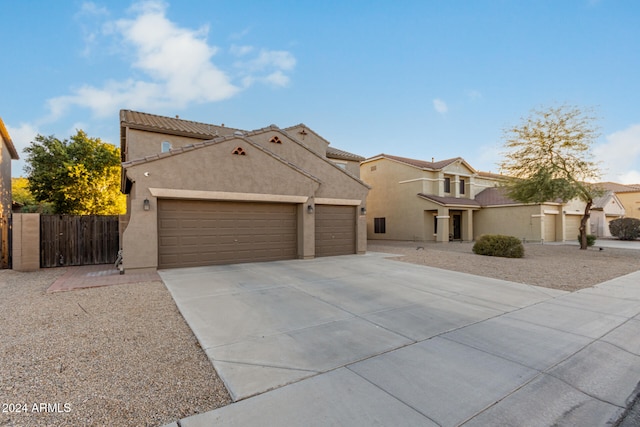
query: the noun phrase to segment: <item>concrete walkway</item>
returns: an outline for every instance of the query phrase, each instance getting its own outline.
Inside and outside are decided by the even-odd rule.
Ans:
[[[113,264],[103,264],[101,265],[71,266],[58,268],[65,268],[66,272],[55,281],[47,290],[48,293],[107,286],[136,283],[162,280],[157,272],[132,274],[131,273],[122,275],[119,270],[115,268]]]
[[[171,270],[159,272],[175,301],[237,403],[178,421],[182,427],[198,426],[329,425],[363,426],[377,425],[464,426],[506,425],[510,426],[603,425],[621,416],[640,380],[640,271],[593,287],[570,293],[398,262],[371,253],[364,256],[355,256]]]

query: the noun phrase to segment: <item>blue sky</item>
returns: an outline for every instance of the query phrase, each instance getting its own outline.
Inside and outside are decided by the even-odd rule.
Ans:
[[[460,0],[348,1],[286,0],[84,1],[0,1],[0,14],[5,18],[0,26],[0,113],[19,152],[38,134],[69,138],[78,128],[112,143],[119,144],[119,109],[128,109],[251,130],[273,124],[283,128],[303,122],[338,147],[367,157],[383,153],[428,160],[461,156],[478,170],[498,172],[505,128],[519,123],[532,109],[567,104],[595,110],[602,135],[593,150],[603,167],[603,180],[640,184],[640,3],[636,0]],[[13,176],[22,175],[23,161],[13,163]]]

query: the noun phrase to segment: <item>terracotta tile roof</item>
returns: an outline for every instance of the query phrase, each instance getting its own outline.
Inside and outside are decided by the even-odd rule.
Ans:
[[[231,128],[210,124],[202,123],[186,120],[127,110],[120,110],[120,117],[121,126],[125,126],[136,129],[153,131],[155,130],[174,135],[198,137],[205,139],[212,139],[220,136],[231,135],[240,129]]]
[[[446,197],[441,197],[422,193],[418,193],[419,197],[432,201],[444,206],[461,206],[480,207],[480,204],[476,200],[464,198]]]
[[[435,162],[430,162],[421,160],[390,155],[384,153],[374,156],[370,159],[381,157],[390,159],[410,165],[416,167],[424,169],[439,170],[458,160],[465,161],[460,157],[453,158]]]
[[[503,179],[507,179],[507,176],[501,174],[491,173],[493,172],[478,171],[477,174],[482,177],[488,178]]]
[[[615,193],[634,192],[640,192],[640,185],[627,185],[611,182],[602,182],[595,185],[605,190],[612,191]]]
[[[280,130],[277,126],[273,125],[252,131],[246,131],[238,129],[186,120],[127,110],[121,110],[120,114],[121,126],[126,126],[136,129],[154,131],[159,131],[170,134],[200,138],[204,140],[214,139],[223,136],[244,134],[242,135],[253,135],[268,130]],[[327,158],[357,161],[363,161],[364,157],[331,147],[327,147]],[[290,127],[284,130],[285,131],[301,127],[317,136],[328,144],[330,143],[305,125],[301,124]],[[301,139],[294,136],[293,137],[299,140]]]
[[[341,160],[360,161],[366,160],[361,156],[348,152],[329,146],[328,145],[326,152],[326,157],[328,158]]]
[[[492,188],[487,188],[482,191],[475,196],[475,199],[482,207],[493,206],[509,205],[522,204],[508,197],[506,193],[506,189],[503,187],[490,187]]]
[[[602,209],[608,204],[611,197],[615,197],[613,191],[609,190],[607,190],[603,195],[594,199],[593,200],[592,209]]]
[[[1,135],[5,145],[6,145],[11,157],[14,161],[19,159],[19,155],[7,130],[1,117],[0,118],[0,135]]]

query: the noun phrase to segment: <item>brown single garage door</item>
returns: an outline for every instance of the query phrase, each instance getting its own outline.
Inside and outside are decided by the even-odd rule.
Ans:
[[[201,201],[160,199],[158,203],[158,258],[159,268],[169,268],[293,259],[297,257],[297,210],[295,204],[285,204]]]
[[[356,206],[315,205],[315,257],[352,254],[356,253]]]

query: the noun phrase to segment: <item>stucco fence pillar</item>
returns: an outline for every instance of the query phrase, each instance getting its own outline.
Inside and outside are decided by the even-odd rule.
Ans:
[[[39,270],[40,266],[40,214],[36,213],[17,213],[13,214],[12,241],[12,256],[13,270],[25,272]]]

